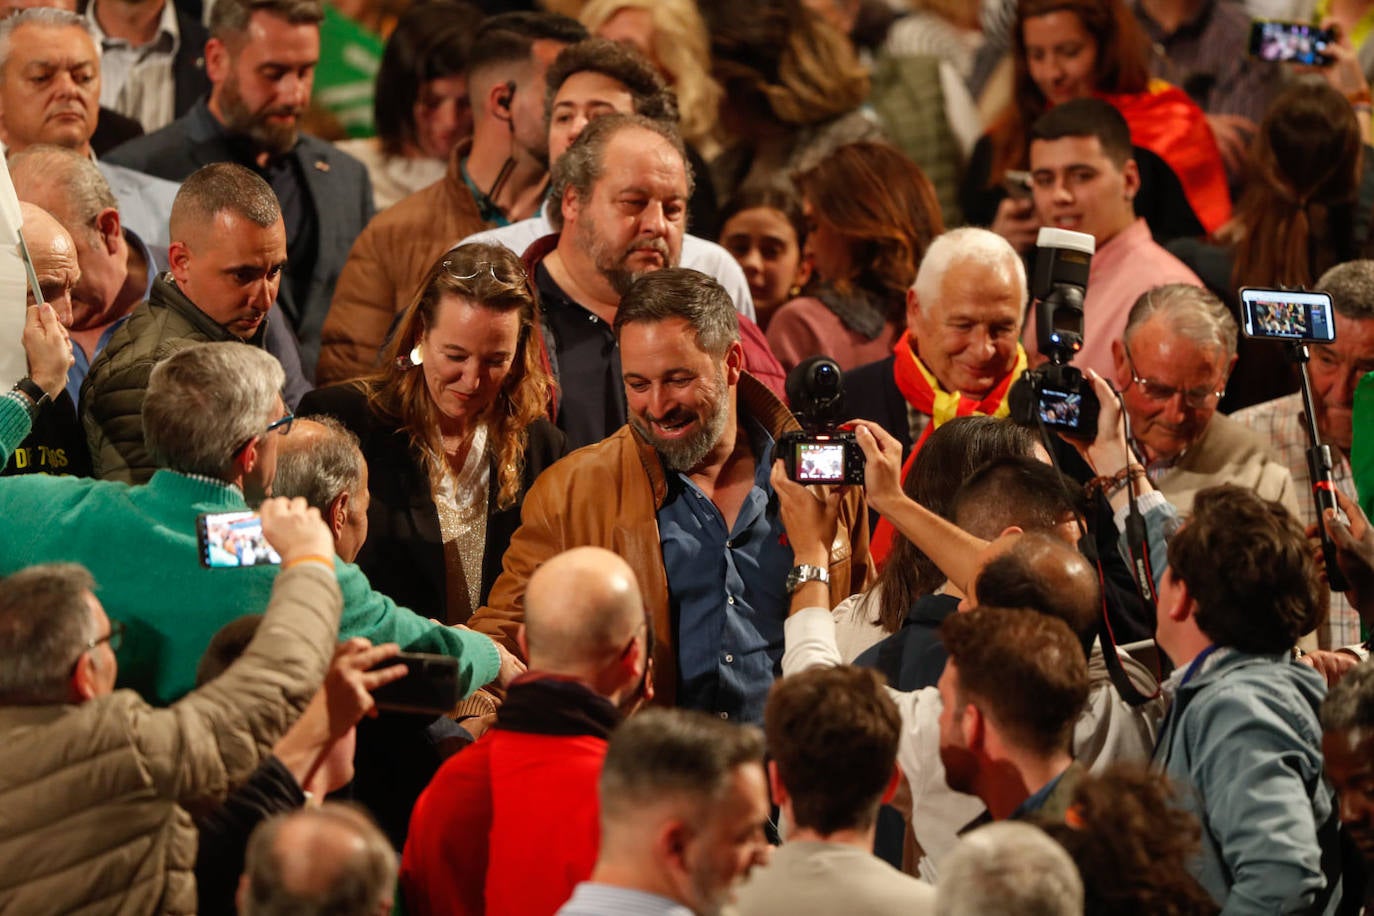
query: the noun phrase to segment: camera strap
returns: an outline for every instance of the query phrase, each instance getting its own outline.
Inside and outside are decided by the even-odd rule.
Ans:
[[[1077,521],[1080,537],[1080,551],[1094,566],[1098,574],[1100,609],[1098,628],[1098,640],[1109,677],[1117,691],[1126,703],[1133,708],[1143,705],[1159,695],[1158,687],[1148,695],[1141,692],[1131,681],[1120,661],[1116,640],[1110,623],[1106,593],[1106,579],[1095,539],[1088,529],[1084,518],[1080,516]],[[1151,612],[1155,606],[1153,583],[1150,574],[1144,522],[1136,504],[1133,492],[1128,492],[1127,541],[1134,581],[1142,599]],[[1068,488],[1052,441],[1043,420],[1037,414],[1037,427],[1044,447],[1055,470],[1060,472],[1060,481],[1069,497],[1074,495]],[[1140,552],[1130,543],[1133,524],[1139,531]],[[1142,592],[1141,579],[1137,569],[1143,569],[1149,586]]]

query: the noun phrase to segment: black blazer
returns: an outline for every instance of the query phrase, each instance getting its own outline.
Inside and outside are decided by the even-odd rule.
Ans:
[[[313,390],[302,399],[297,416],[327,414],[335,417],[358,436],[368,465],[371,500],[368,537],[356,561],[374,587],[402,605],[450,624],[465,622],[451,617],[447,605],[447,579],[438,514],[432,499],[428,472],[411,447],[408,433],[377,417],[367,404],[365,395],[351,382]],[[567,452],[564,434],[543,418],[530,425],[521,490],[515,506],[495,510],[496,487],[491,487],[479,603],[485,603],[495,579],[502,570],[502,557],[519,523],[522,500],[537,475]],[[490,479],[497,480],[494,465]]]
[[[896,385],[894,373],[895,354],[883,359],[857,367],[845,374],[842,412],[845,419],[857,418],[876,422],[900,442],[904,462],[912,447],[906,401]]]

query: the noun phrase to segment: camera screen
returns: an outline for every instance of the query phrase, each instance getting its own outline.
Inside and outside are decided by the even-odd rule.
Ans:
[[[205,514],[200,520],[201,552],[204,565],[213,568],[230,568],[280,564],[280,557],[268,543],[262,532],[261,518],[251,511]]]
[[[1082,415],[1083,397],[1081,393],[1045,388],[1040,390],[1040,398],[1038,407],[1040,420],[1047,424],[1070,429],[1078,429]]]
[[[800,483],[844,483],[845,479],[844,467],[845,447],[843,443],[797,443],[796,480]]]
[[[1279,291],[1246,289],[1242,291],[1244,329],[1247,336],[1288,340],[1329,342],[1335,339],[1330,297],[1322,293],[1287,293]]]
[[[1332,39],[1330,33],[1308,24],[1271,21],[1259,21],[1254,23],[1251,41],[1253,55],[1265,61],[1292,62],[1308,65],[1322,66],[1328,63],[1327,47]]]

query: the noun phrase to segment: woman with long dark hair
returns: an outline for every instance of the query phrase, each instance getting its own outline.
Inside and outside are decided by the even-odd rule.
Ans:
[[[846,370],[886,357],[906,323],[906,300],[926,248],[945,229],[934,187],[919,167],[890,145],[862,141],[840,147],[814,167],[795,176],[808,226],[806,245],[814,276],[804,295],[785,304],[772,316],[767,334],[770,346],[784,368],[789,370],[810,355],[830,355]]]
[[[1191,214],[1143,213],[1157,239],[1177,237],[1194,225],[1213,232],[1229,218],[1231,206],[1221,154],[1201,109],[1179,88],[1150,78],[1148,40],[1123,0],[1020,0],[1013,34],[1014,100],[975,147],[960,195],[961,205],[970,223],[990,225],[1022,249],[1034,235],[1035,221],[1028,201],[1008,200],[1003,186],[1008,173],[1029,168],[1029,128],[1048,109],[1071,99],[1098,96],[1118,109],[1130,125],[1133,144],[1157,157],[1156,161],[1142,162],[1142,205],[1151,205],[1156,185],[1179,182]]]
[[[1363,151],[1362,132],[1353,106],[1340,92],[1323,82],[1303,82],[1286,89],[1274,102],[1252,142],[1246,162],[1246,185],[1232,218],[1208,240],[1178,240],[1168,246],[1238,315],[1240,287],[1311,287],[1328,268],[1357,257],[1356,224]],[[1222,408],[1226,412],[1294,392],[1297,380],[1280,348],[1241,339],[1237,367],[1231,376]]]
[[[340,142],[336,145],[365,164],[372,184],[375,206],[380,210],[443,178],[450,153],[459,142],[472,134],[472,115],[468,104],[466,71],[471,37],[483,15],[475,6],[459,0],[433,0],[411,8],[400,19],[387,42],[376,78],[374,104],[375,137]]]

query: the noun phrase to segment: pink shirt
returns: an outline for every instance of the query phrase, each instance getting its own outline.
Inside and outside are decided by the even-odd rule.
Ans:
[[[841,319],[818,299],[810,297],[799,297],[779,307],[770,318],[766,334],[769,345],[785,372],[789,371],[808,357],[815,355],[829,356],[846,372],[859,366],[885,358],[891,354],[901,330],[889,321],[876,339],[869,340],[846,327]]]
[[[1141,294],[1156,286],[1172,283],[1184,283],[1200,286],[1205,285],[1185,264],[1153,241],[1148,226],[1143,218],[1137,218],[1134,223],[1099,247],[1092,259],[1084,308],[1085,313],[1084,346],[1071,363],[1081,369],[1093,369],[1107,379],[1115,375],[1110,343],[1122,337],[1130,310]],[[1035,317],[1033,312],[1023,331],[1023,341],[1032,365],[1039,363]]]

